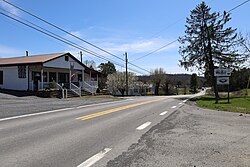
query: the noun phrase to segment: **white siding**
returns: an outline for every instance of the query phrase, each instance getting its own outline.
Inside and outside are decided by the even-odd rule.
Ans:
[[[73,62],[74,64],[74,69],[81,70],[85,68],[82,66],[77,62],[69,56],[69,61],[65,61],[65,56],[63,56],[61,57],[56,59],[43,64],[44,68],[45,67],[63,68],[69,69],[70,67],[70,62]]]
[[[4,89],[21,90],[27,90],[28,88],[28,76],[27,65],[26,68],[26,78],[18,78],[18,67],[16,66],[13,66],[9,67],[0,67],[0,71],[3,71],[3,85],[0,85],[0,87]]]

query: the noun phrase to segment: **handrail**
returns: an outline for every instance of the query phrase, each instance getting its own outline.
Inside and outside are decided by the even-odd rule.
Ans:
[[[84,81],[82,83],[82,88],[87,91],[93,94],[94,93],[96,93],[97,87],[95,86],[90,85],[88,82]]]
[[[93,87],[99,88],[98,87],[98,81],[84,81],[84,82]]]
[[[81,96],[81,88],[76,86],[75,84],[71,83],[71,89],[69,90],[71,90],[78,95]],[[78,91],[79,92],[76,91],[77,89]]]
[[[56,85],[58,89],[62,90],[63,88],[61,85],[56,82]]]

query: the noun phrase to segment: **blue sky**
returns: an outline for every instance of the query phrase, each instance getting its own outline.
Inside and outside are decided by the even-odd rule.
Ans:
[[[185,25],[185,19],[201,0],[177,0],[173,1],[161,0],[126,0],[122,1],[114,0],[82,0],[68,1],[56,0],[28,1],[8,0],[11,2],[31,12],[92,43],[122,58],[124,53],[128,51],[129,61],[148,70],[160,67],[164,68],[167,73],[192,73],[186,71],[181,67],[179,67],[178,62],[181,58],[178,52],[179,43],[177,42],[164,49],[142,59],[133,62],[133,60],[161,47],[166,44],[176,39],[180,36],[184,35]],[[1,30],[0,33],[0,57],[11,57],[24,55],[27,49],[31,55],[37,54],[54,53],[69,51],[79,59],[79,50],[62,43],[0,15]],[[52,28],[45,24],[36,20],[24,13],[6,4],[0,0],[0,7],[19,16],[29,20],[52,31],[89,49],[102,54],[104,56],[121,63],[121,61],[109,55],[103,53],[88,45]],[[250,15],[250,2],[231,12],[232,19],[228,25],[232,26],[240,31],[244,34],[250,31],[250,24],[248,16]],[[229,1],[223,0],[207,0],[208,5],[212,8],[212,11],[220,11],[229,10],[246,0]],[[94,60],[97,65],[105,61],[84,53],[84,60]],[[125,70],[122,68],[117,66],[117,70]]]

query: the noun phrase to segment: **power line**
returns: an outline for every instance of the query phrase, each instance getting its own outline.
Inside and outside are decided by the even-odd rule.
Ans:
[[[37,31],[51,37],[64,43],[78,49],[90,54],[94,56],[104,60],[106,61],[110,61],[117,65],[123,67],[124,69],[124,65],[119,64],[115,62],[114,61],[99,55],[98,54],[88,50],[84,50],[86,49],[68,40],[66,40],[63,38],[55,34],[56,35],[52,35],[48,32],[50,31],[46,32],[44,31],[39,29],[24,22],[17,19],[6,14],[2,12],[0,12],[0,14],[2,14],[4,16],[16,21]],[[129,70],[142,74],[144,73],[142,73],[137,70],[131,69],[129,67]]]
[[[59,38],[67,42],[72,44],[71,46],[74,45],[78,47],[80,47],[76,49],[82,48],[80,49],[92,55],[104,60],[112,62],[115,64],[124,68],[125,66],[118,63],[110,59],[106,58],[99,54],[89,50],[75,43],[60,36],[48,30],[46,30],[46,29],[23,18],[16,15],[5,10],[1,8],[0,9],[1,10],[16,17],[17,18],[22,20],[32,25],[37,27],[46,32],[48,32],[44,35],[49,35],[47,33],[52,34],[53,36],[57,37],[56,39]],[[138,72],[138,70],[133,69],[129,68],[129,70],[139,73],[140,73],[142,72]],[[141,68],[135,65],[133,66],[135,66],[141,69]],[[34,28],[29,26],[29,27],[34,29]],[[18,20],[13,19],[16,21]],[[28,25],[24,24],[25,25],[27,26]],[[20,21],[19,23],[21,23]],[[36,28],[35,30],[37,30]],[[41,32],[40,30],[39,32]],[[51,35],[50,37],[52,37]],[[142,70],[144,70],[143,68]]]
[[[178,39],[177,39],[173,41],[155,50],[145,55],[131,61],[133,62],[148,56],[158,51],[163,49],[168,46],[178,41]],[[228,11],[228,13],[229,13],[238,8],[242,6],[248,2],[250,1],[250,0],[247,0],[238,5]],[[209,1],[211,2],[214,0]]]
[[[39,28],[44,31],[50,34],[52,34],[52,35],[57,37],[70,43],[82,48],[86,51],[91,52],[94,54],[96,54],[100,56],[103,56],[99,54],[89,50],[88,49],[81,46],[69,40],[54,33],[34,23],[32,23],[32,22],[25,19],[21,17],[9,12],[1,8],[0,9],[1,10],[7,13],[12,15],[13,16],[14,16],[19,19],[20,19],[34,26]]]
[[[184,17],[181,18],[174,22],[168,25],[164,28],[157,32],[153,35],[152,34],[151,38],[156,36],[161,33],[165,31],[171,27],[175,25],[184,19],[186,18]],[[213,1],[215,0],[212,0],[208,2],[208,4],[212,2]]]
[[[250,0],[247,0],[243,2],[230,10],[227,12],[229,13],[234,10],[240,7],[241,6],[242,6],[246,3],[250,1]]]
[[[22,11],[27,14],[28,14],[37,19],[57,29],[64,32],[65,33],[86,43],[102,51],[119,59],[123,61],[123,59],[103,49],[93,44],[92,43],[85,40],[73,34],[68,31],[65,30],[54,24],[49,22],[42,18],[20,7],[19,7],[16,5],[12,3],[5,0],[3,0],[3,1],[16,8]]]
[[[133,60],[131,61],[133,62],[148,56],[163,49],[178,41],[178,39],[177,39],[173,41],[155,50],[150,52],[151,53],[149,53],[145,55],[140,57]]]
[[[37,19],[57,29],[75,38],[92,46],[93,47],[94,47],[112,56],[117,58],[118,59],[122,60],[123,62],[125,61],[121,58],[101,48],[81,38],[63,29],[56,25],[49,22],[44,19],[41,19],[43,18],[37,16],[37,15],[30,13],[32,12],[27,12],[29,11],[22,9],[24,8],[19,7],[16,5],[12,3],[5,0],[3,0],[3,1],[12,6],[24,12],[24,13],[28,14]],[[130,63],[131,62],[127,62],[131,65],[138,68],[139,67],[135,65]],[[141,67],[140,68],[141,70],[146,71],[148,72],[149,71]]]

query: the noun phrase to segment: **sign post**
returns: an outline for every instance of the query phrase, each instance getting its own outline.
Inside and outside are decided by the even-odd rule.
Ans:
[[[250,75],[248,79],[247,90],[249,88],[250,80]]]
[[[231,71],[230,69],[222,68],[217,68],[219,69],[215,69],[214,72],[214,76],[218,77],[217,78],[217,85],[227,85],[228,93],[228,103],[230,102],[229,97],[229,91],[230,87],[229,86],[230,83],[229,80],[230,82],[229,78],[231,75]]]

